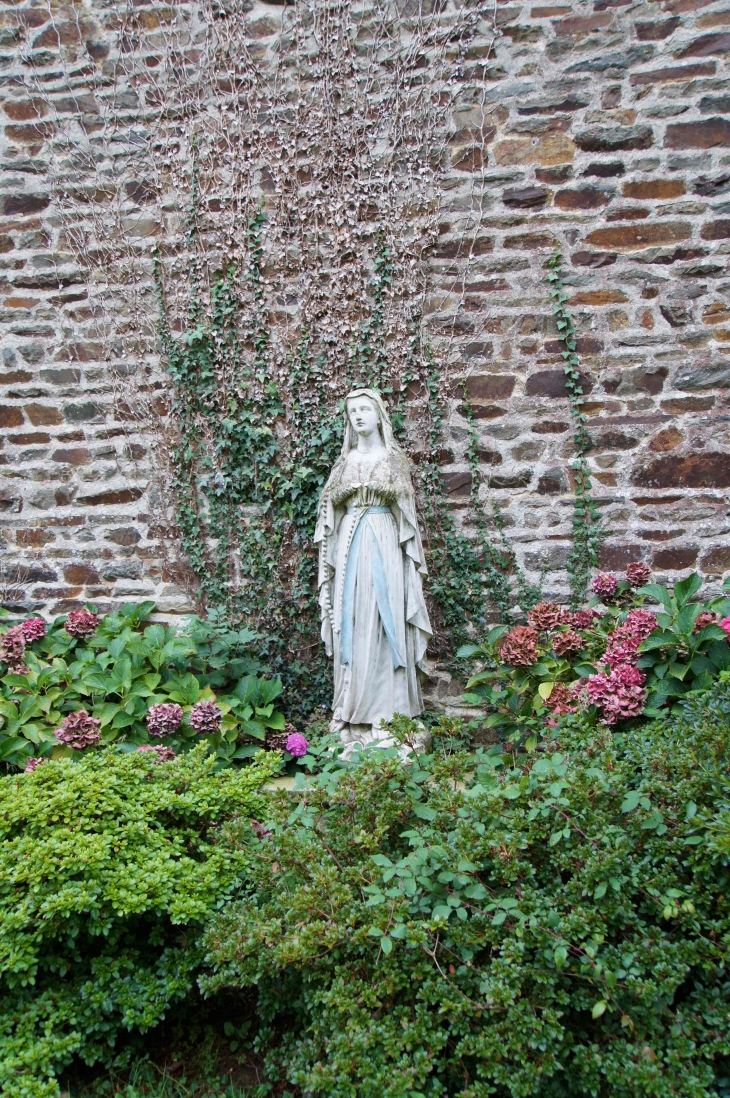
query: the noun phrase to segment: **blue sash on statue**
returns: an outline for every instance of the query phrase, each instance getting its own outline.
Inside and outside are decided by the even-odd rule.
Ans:
[[[353,657],[354,599],[358,558],[362,537],[369,537],[371,554],[372,578],[379,614],[390,646],[395,669],[406,666],[398,647],[384,564],[380,547],[376,536],[368,520],[369,514],[382,514],[391,513],[390,507],[371,507],[367,508],[347,510],[349,514],[361,511],[352,538],[345,570],[343,597],[341,645],[341,663],[351,665]]]

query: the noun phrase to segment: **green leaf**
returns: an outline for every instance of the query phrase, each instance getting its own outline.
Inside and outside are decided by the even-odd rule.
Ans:
[[[696,573],[694,573],[676,584],[674,588],[674,598],[678,607],[684,606],[688,599],[698,592],[702,586],[702,578]]]
[[[599,1000],[593,1005],[591,1013],[592,1013],[592,1018],[596,1019],[602,1016],[605,1012],[607,1008],[607,1003],[603,1000]]]
[[[642,798],[642,793],[639,791],[633,790],[627,793],[621,805],[621,813],[629,813],[637,808]]]
[[[388,955],[392,952],[393,944],[391,938],[388,936],[383,936],[380,941],[380,945],[382,950],[384,954]]]
[[[660,585],[651,583],[644,586],[636,592],[640,595],[646,595],[654,599],[669,609],[672,607],[672,597],[668,589]]]

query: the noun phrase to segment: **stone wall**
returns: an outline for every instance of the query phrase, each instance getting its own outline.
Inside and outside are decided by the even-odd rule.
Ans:
[[[570,492],[571,426],[557,338],[547,291],[544,266],[558,240],[565,255],[570,307],[576,317],[592,448],[589,458],[608,535],[602,564],[611,569],[644,558],[662,579],[675,579],[697,567],[714,583],[729,569],[727,489],[730,485],[728,454],[730,169],[727,62],[730,34],[727,2],[596,0],[595,4],[503,5],[487,10],[461,69],[445,173],[439,243],[432,249],[423,322],[437,356],[454,378],[452,412],[444,444],[444,476],[457,509],[466,503],[471,485],[463,457],[467,428],[456,378],[465,377],[479,427],[486,494],[504,507],[509,536],[533,577],[543,570],[548,591],[564,593],[572,501]],[[138,2],[135,38],[124,38],[115,6],[95,1],[50,9],[40,2],[5,5],[1,26],[0,323],[2,334],[0,493],[6,602],[54,615],[93,600],[103,607],[125,599],[155,598],[167,613],[183,612],[193,604],[184,565],[160,533],[163,502],[154,472],[150,431],[130,418],[108,366],[102,332],[103,307],[74,258],[51,175],[53,142],[79,118],[92,131],[101,75],[112,90],[115,57],[125,50],[151,59],[170,8]],[[280,46],[281,6],[251,3],[251,42],[262,65]],[[139,90],[123,87],[128,124],[134,126]]]

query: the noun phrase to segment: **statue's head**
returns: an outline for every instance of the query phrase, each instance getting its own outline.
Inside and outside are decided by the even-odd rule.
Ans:
[[[381,413],[376,400],[365,391],[357,390],[346,398],[347,417],[354,433],[358,435],[369,436],[377,431],[382,437],[381,422]]]

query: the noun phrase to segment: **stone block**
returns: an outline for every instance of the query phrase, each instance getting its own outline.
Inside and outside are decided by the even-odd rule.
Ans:
[[[721,574],[730,569],[730,547],[726,546],[715,546],[703,554],[700,561],[700,567],[703,573]]]
[[[505,205],[515,208],[538,208],[544,206],[547,202],[551,193],[544,188],[535,186],[506,189],[502,195],[502,200]]]
[[[566,385],[566,378],[562,370],[543,370],[531,374],[526,381],[525,390],[525,396],[541,396],[553,398],[568,398],[568,391]],[[593,383],[588,375],[581,374],[581,382],[584,393],[589,393],[593,387]]]
[[[444,487],[447,493],[450,497],[463,498],[469,498],[471,493],[472,481],[471,473],[467,472],[445,472],[441,474]]]
[[[714,74],[716,70],[716,62],[706,62],[682,66],[666,67],[645,72],[630,74],[630,84],[636,86],[648,85],[659,83],[680,82]]]
[[[681,179],[651,179],[625,182],[621,191],[625,197],[642,200],[666,200],[679,197],[686,193],[685,181]]]
[[[88,449],[82,448],[70,448],[68,449],[59,449],[53,452],[52,456],[52,460],[57,462],[75,465],[79,465],[87,463],[90,458],[90,453]]]
[[[90,565],[76,563],[65,566],[63,570],[64,580],[68,583],[74,585],[95,584],[101,582],[101,577],[94,567]]]
[[[574,137],[575,144],[584,151],[593,152],[609,152],[621,150],[643,150],[651,147],[654,142],[654,135],[651,126],[645,125],[630,127],[619,126],[607,127],[596,127],[579,132]]]
[[[73,403],[63,406],[63,414],[66,421],[72,423],[96,423],[103,422],[105,414],[104,409],[94,402]]]
[[[663,40],[669,37],[674,31],[680,23],[680,16],[675,16],[667,20],[651,21],[636,21],[634,24],[637,38],[641,41],[652,41]]]
[[[7,405],[9,406],[0,407],[0,428],[7,429],[20,426],[25,422],[22,409],[20,407]]]
[[[665,147],[676,149],[690,149],[694,148],[707,149],[720,146],[725,147],[730,145],[730,118],[723,118],[718,116],[701,121],[669,124],[666,129],[664,143]]]
[[[696,57],[718,55],[730,52],[730,33],[718,32],[693,38],[687,45],[674,53],[675,58],[680,59],[687,57]]]
[[[120,505],[135,502],[141,498],[144,494],[144,490],[140,488],[125,488],[123,489],[112,489],[105,491],[86,495],[78,497],[77,503],[82,506]]]
[[[572,189],[564,189],[557,192],[554,199],[554,204],[562,209],[596,209],[606,205],[610,200],[612,193],[595,187],[583,186]]]
[[[0,214],[6,217],[21,216],[40,212],[48,207],[50,202],[48,195],[44,194],[18,193],[14,194],[10,193],[0,196]]]
[[[721,240],[730,238],[730,219],[725,218],[705,223],[701,229],[701,236],[703,240]]]
[[[689,222],[658,222],[642,224],[615,226],[595,230],[586,236],[585,242],[594,246],[631,251],[642,249],[654,245],[671,244],[691,237],[692,228]]]
[[[652,557],[652,564],[655,569],[668,570],[683,570],[692,568],[696,565],[698,554],[698,549],[694,547],[677,547],[656,550]]]
[[[658,458],[647,465],[636,467],[632,473],[631,482],[635,486],[649,488],[708,488],[725,489],[730,487],[730,463],[727,458],[727,453],[720,451],[705,451],[682,456],[673,454]]]
[[[511,396],[515,383],[515,377],[511,375],[493,374],[473,374],[466,379],[466,388],[469,398],[474,401],[483,403],[501,399],[506,399]]]
[[[538,493],[543,495],[550,494],[563,494],[567,492],[569,488],[567,478],[562,468],[558,467],[554,467],[545,471],[539,478],[537,488]]]
[[[678,390],[688,391],[708,389],[730,389],[730,362],[723,359],[697,367],[684,367],[679,373],[673,386]]]

